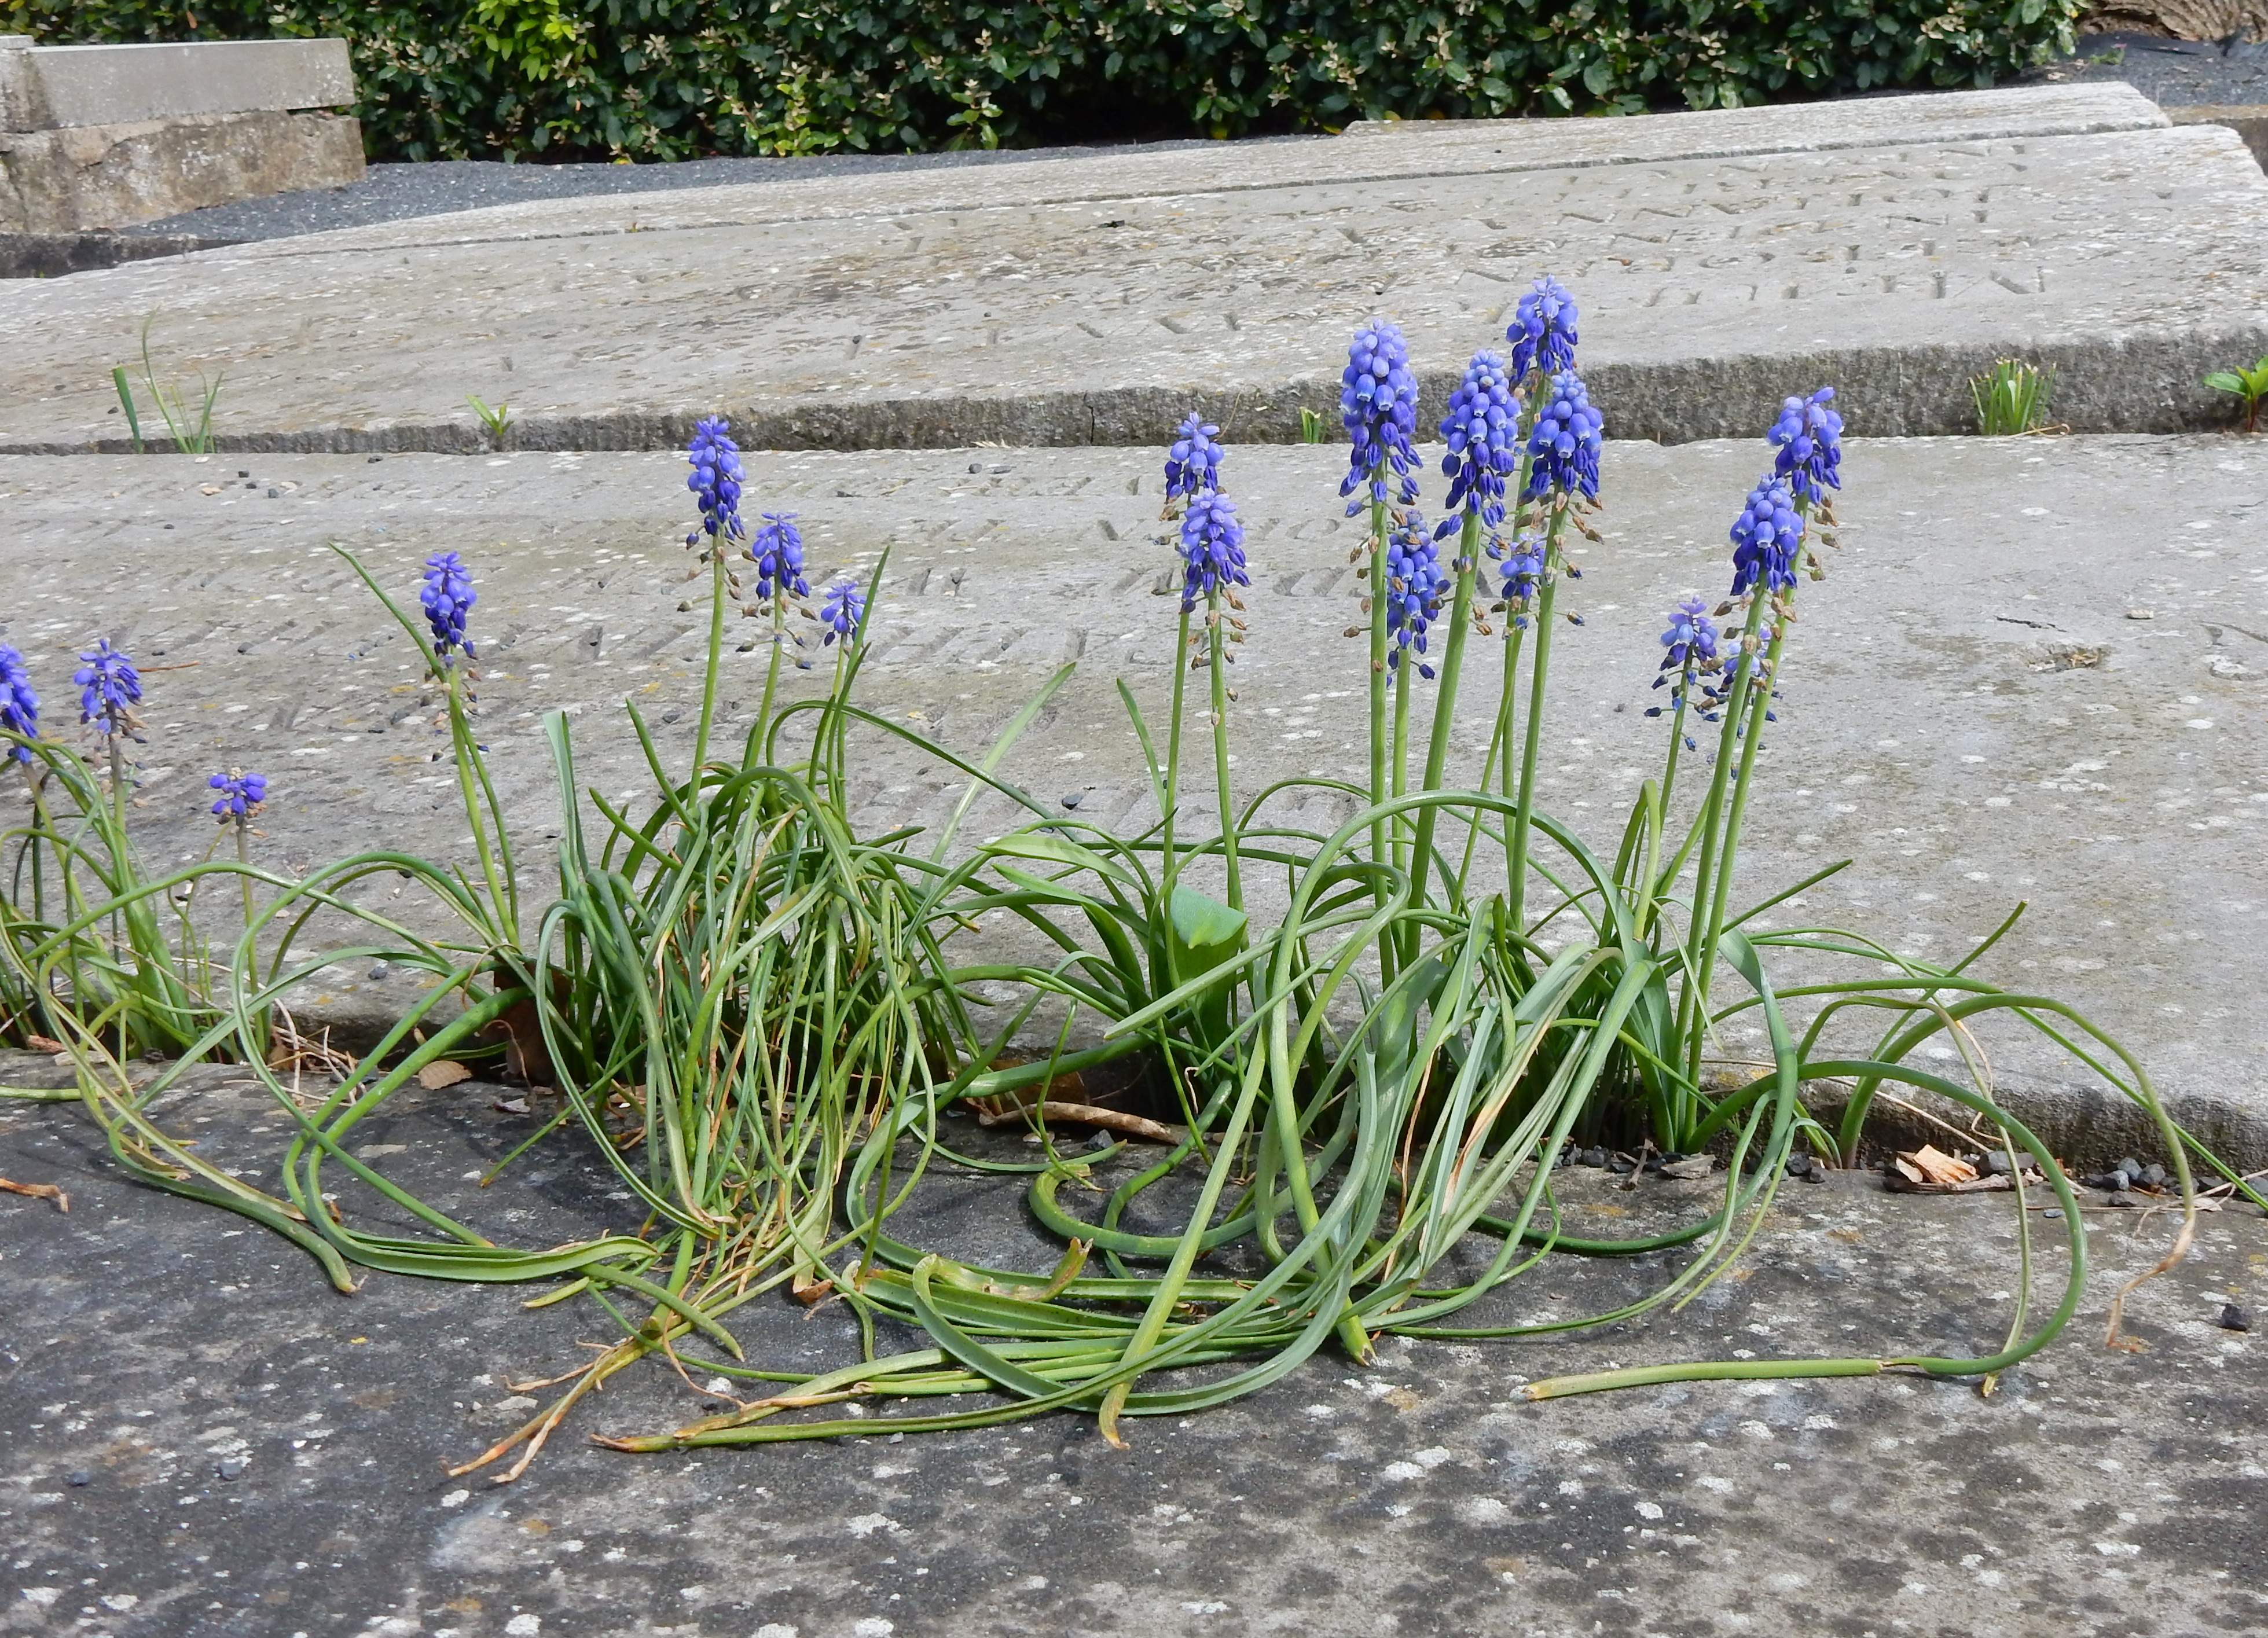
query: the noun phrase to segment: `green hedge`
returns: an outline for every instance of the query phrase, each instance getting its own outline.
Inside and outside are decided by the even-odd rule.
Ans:
[[[465,0],[350,5],[333,0],[0,0],[0,28],[58,42],[342,35],[351,41],[371,156],[382,159],[525,157],[662,160],[692,157],[1008,145],[1105,135],[1211,134],[1333,129],[1362,116],[1492,116],[1734,106],[1855,90],[1988,84],[2069,46],[2080,0],[1114,0],[1012,5],[960,0]]]

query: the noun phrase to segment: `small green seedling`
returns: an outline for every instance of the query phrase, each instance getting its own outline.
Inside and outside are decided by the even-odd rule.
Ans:
[[[1987,373],[1972,378],[1970,385],[1981,433],[1987,437],[2016,436],[2038,430],[2045,415],[2047,400],[2054,382],[2053,367],[2043,369],[2003,357]]]
[[[1323,442],[1326,424],[1323,417],[1314,410],[1302,407],[1300,411],[1300,443],[1309,444],[1318,444]]]
[[[474,408],[486,428],[492,447],[502,449],[508,436],[512,424],[508,413],[508,402],[502,401],[491,408],[477,396],[468,395],[467,401]]]
[[[2245,416],[2244,431],[2249,434],[2258,431],[2261,408],[2264,401],[2268,401],[2268,356],[2264,356],[2252,368],[2211,373],[2202,379],[2205,386],[2237,395],[2243,400]]]
[[[146,317],[139,335],[143,381],[148,393],[158,409],[176,452],[202,455],[213,452],[212,419],[225,375],[207,379],[200,370],[197,381],[202,400],[192,415],[191,402],[177,386],[170,388],[157,378],[151,349],[151,332],[158,313],[154,311]],[[112,380],[126,418],[136,454],[146,453],[138,410],[125,368],[114,367]]]

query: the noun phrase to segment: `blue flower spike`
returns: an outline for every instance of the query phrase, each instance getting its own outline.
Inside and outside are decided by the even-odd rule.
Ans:
[[[208,788],[220,794],[212,804],[210,811],[222,824],[245,822],[258,813],[267,798],[267,778],[260,773],[232,768],[226,774],[215,774],[208,780]]]
[[[832,645],[839,640],[846,650],[862,636],[865,609],[865,595],[856,582],[845,577],[830,584],[824,594],[820,619],[826,630],[821,645]]]
[[[729,437],[729,421],[717,417],[701,419],[686,452],[691,469],[686,482],[696,496],[702,516],[701,527],[687,536],[688,547],[696,544],[703,533],[710,537],[739,538],[743,532],[738,510],[744,474],[736,443]]]
[[[1438,542],[1417,511],[1397,512],[1387,545],[1382,594],[1387,598],[1387,627],[1390,645],[1387,657],[1389,669],[1399,669],[1406,650],[1413,648],[1420,657],[1426,652],[1429,625],[1438,617],[1451,579],[1440,562]],[[1419,660],[1418,674],[1430,680],[1436,675],[1432,666]]]
[[[1488,555],[1499,561],[1502,579],[1501,594],[1513,629],[1525,629],[1529,622],[1529,614],[1542,589],[1545,569],[1544,542],[1541,533],[1527,530],[1509,543],[1495,538],[1487,548]]]
[[[764,513],[762,525],[756,530],[747,553],[757,566],[756,600],[760,605],[791,596],[808,597],[810,589],[803,575],[805,556],[802,537],[794,522],[795,513]]]
[[[1733,543],[1734,576],[1730,594],[1736,598],[1760,585],[1771,595],[1793,590],[1796,584],[1796,565],[1804,531],[1804,521],[1798,512],[1789,486],[1769,473],[1761,476],[1729,533]]]
[[[1230,586],[1249,586],[1242,527],[1236,517],[1234,503],[1217,490],[1206,490],[1192,496],[1182,524],[1180,550],[1183,563],[1183,613],[1189,613],[1215,593],[1226,592],[1233,605],[1235,600]]]
[[[1830,489],[1839,489],[1840,436],[1843,429],[1842,417],[1828,406],[1836,395],[1834,387],[1827,386],[1806,398],[1788,397],[1767,439],[1776,451],[1774,475],[1784,481],[1795,501],[1814,504],[1826,503]]]
[[[1653,687],[1672,687],[1671,709],[1684,705],[1686,690],[1695,675],[1706,676],[1720,665],[1720,632],[1709,613],[1706,601],[1697,594],[1689,594],[1674,604],[1667,628],[1660,637],[1665,651]],[[1648,707],[1645,714],[1652,717],[1661,714],[1663,707]]]
[[[1390,471],[1395,480],[1398,503],[1408,506],[1417,500],[1411,434],[1415,426],[1418,386],[1410,367],[1407,345],[1397,326],[1388,320],[1374,318],[1354,334],[1342,379],[1342,422],[1351,438],[1350,470],[1340,488],[1342,498],[1367,488],[1367,497],[1350,501],[1346,515],[1354,517],[1365,503],[1388,503]]]
[[[1553,277],[1546,274],[1537,278],[1531,290],[1520,298],[1506,338],[1512,345],[1512,374],[1515,380],[1525,380],[1532,372],[1550,376],[1572,369],[1578,339],[1578,308],[1571,293]]]
[[[30,683],[29,674],[21,653],[11,645],[0,644],[0,728],[30,741],[39,738],[39,700]],[[11,746],[1,760],[12,760],[28,765],[33,760],[32,753],[24,746]]]
[[[1447,447],[1441,464],[1442,474],[1453,480],[1445,506],[1450,515],[1442,518],[1436,532],[1443,538],[1457,531],[1462,521],[1454,516],[1460,508],[1478,514],[1484,525],[1493,528],[1505,519],[1505,478],[1517,470],[1519,401],[1502,358],[1484,350],[1473,356],[1462,381],[1454,393],[1439,430]]]
[[[1219,439],[1219,427],[1204,422],[1193,412],[1179,426],[1165,462],[1166,498],[1167,504],[1219,488],[1219,467],[1226,453]]]
[[[1528,445],[1531,463],[1525,499],[1537,499],[1550,495],[1577,496],[1589,501],[1597,498],[1603,436],[1603,417],[1589,402],[1585,384],[1572,370],[1564,370],[1551,377],[1548,396],[1543,397]]]
[[[79,655],[83,664],[73,677],[82,692],[82,724],[97,724],[105,735],[130,738],[138,725],[132,709],[142,698],[139,673],[128,656],[113,647],[107,637],[99,639],[94,650]]]
[[[460,650],[470,659],[478,656],[468,635],[467,617],[478,599],[468,570],[459,553],[437,554],[425,561],[420,598],[433,640],[433,653],[445,667],[454,665],[453,652]]]

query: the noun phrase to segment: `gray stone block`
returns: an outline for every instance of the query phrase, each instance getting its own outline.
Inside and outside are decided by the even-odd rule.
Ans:
[[[2006,356],[2058,366],[2051,415],[2076,430],[2168,431],[2227,426],[2229,406],[2198,378],[2268,350],[2268,182],[2232,131],[2174,127],[2124,85],[1883,99],[1852,107],[1543,122],[973,168],[534,202],[266,243],[40,290],[0,394],[0,448],[28,452],[119,448],[105,379],[110,362],[155,305],[210,313],[201,343],[232,375],[217,430],[237,450],[478,449],[484,436],[464,397],[510,398],[522,448],[655,448],[680,442],[698,415],[727,410],[761,443],[822,447],[1145,443],[1199,407],[1243,440],[1295,440],[1303,408],[1333,419],[1347,333],[1373,311],[1401,320],[1420,364],[1429,417],[1475,347],[1498,346],[1514,301],[1538,272],[1556,272],[1582,301],[1584,364],[1612,433],[1671,442],[1749,432],[1794,379],[1837,379],[1853,404],[1852,434],[1941,435],[1973,430],[1969,378]]]
[[[271,111],[151,120],[127,124],[0,133],[0,233],[56,235],[134,224],[238,199],[350,183],[363,175],[364,165],[358,121],[343,115]]]
[[[182,116],[343,107],[355,101],[347,43],[340,39],[11,48],[26,36],[0,38],[0,129],[14,131],[111,126]]]
[[[107,231],[58,233],[0,232],[0,278],[38,278],[55,277],[140,261],[218,247],[235,241],[183,234],[146,234],[123,235]]]
[[[2264,171],[2268,171],[2268,105],[2251,104],[2244,105],[2200,105],[2167,109],[2169,117],[2176,125],[2208,123],[2224,126],[2238,133]]]
[[[2257,757],[2268,682],[2268,445],[2229,437],[1850,441],[1841,544],[1824,584],[1807,587],[1742,855],[1744,903],[1847,858],[1852,867],[1768,914],[1773,926],[1845,925],[1931,960],[1955,960],[2022,900],[2030,910],[1977,968],[1983,977],[2080,1005],[2133,1049],[2180,1120],[2246,1170],[2268,1164],[2268,1045],[2249,959],[2268,918],[2268,777]],[[137,832],[154,859],[200,856],[211,841],[202,779],[235,764],[273,779],[255,857],[298,871],[380,842],[461,862],[471,855],[416,650],[328,547],[348,543],[387,586],[408,593],[427,554],[461,550],[476,577],[482,730],[530,894],[550,891],[558,796],[539,721],[567,712],[583,784],[617,799],[651,785],[619,701],[637,700],[672,768],[689,753],[706,615],[683,608],[688,502],[676,455],[3,459],[0,637],[21,649],[65,734],[75,656],[101,632],[151,666]],[[863,704],[964,754],[978,753],[1059,665],[1080,664],[1005,768],[1045,804],[1079,792],[1078,818],[1130,833],[1150,822],[1148,781],[1112,684],[1122,675],[1157,725],[1175,652],[1156,449],[749,453],[746,508],[800,513],[814,585],[893,552],[860,687]],[[1727,526],[1768,454],[1758,437],[1736,443],[1608,446],[1602,542],[1564,596],[1587,623],[1559,636],[1543,801],[1596,845],[1611,848],[1642,777],[1658,771],[1667,729],[1646,717],[1663,613],[1678,593],[1727,585]],[[1231,746],[1241,790],[1362,764],[1360,644],[1341,640],[1357,595],[1336,491],[1342,449],[1234,449],[1227,469],[1254,568]],[[2047,1040],[1997,1025],[1984,1039],[1999,1094],[2060,1152],[2086,1166],[2160,1150],[2141,1113]],[[936,759],[877,734],[854,741],[856,821],[868,832],[944,821],[961,785]],[[370,978],[366,961],[308,987],[300,1021],[354,1040],[415,994],[409,977]],[[1454,776],[1473,778],[1498,684],[1501,644],[1475,643]],[[762,684],[761,653],[733,653],[724,673],[725,722],[743,733]],[[1347,814],[1336,797],[1308,790],[1270,803],[1277,822],[1328,833]],[[973,810],[970,834],[1001,831],[1017,812],[998,801]],[[1758,1045],[1734,1019],[1724,1050],[1742,1060]],[[1277,885],[1247,885],[1263,915]]]

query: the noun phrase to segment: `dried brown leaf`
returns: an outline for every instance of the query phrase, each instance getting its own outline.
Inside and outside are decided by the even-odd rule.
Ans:
[[[438,1060],[422,1068],[416,1077],[421,1086],[428,1090],[440,1090],[472,1078],[472,1071],[462,1063],[451,1060]]]

